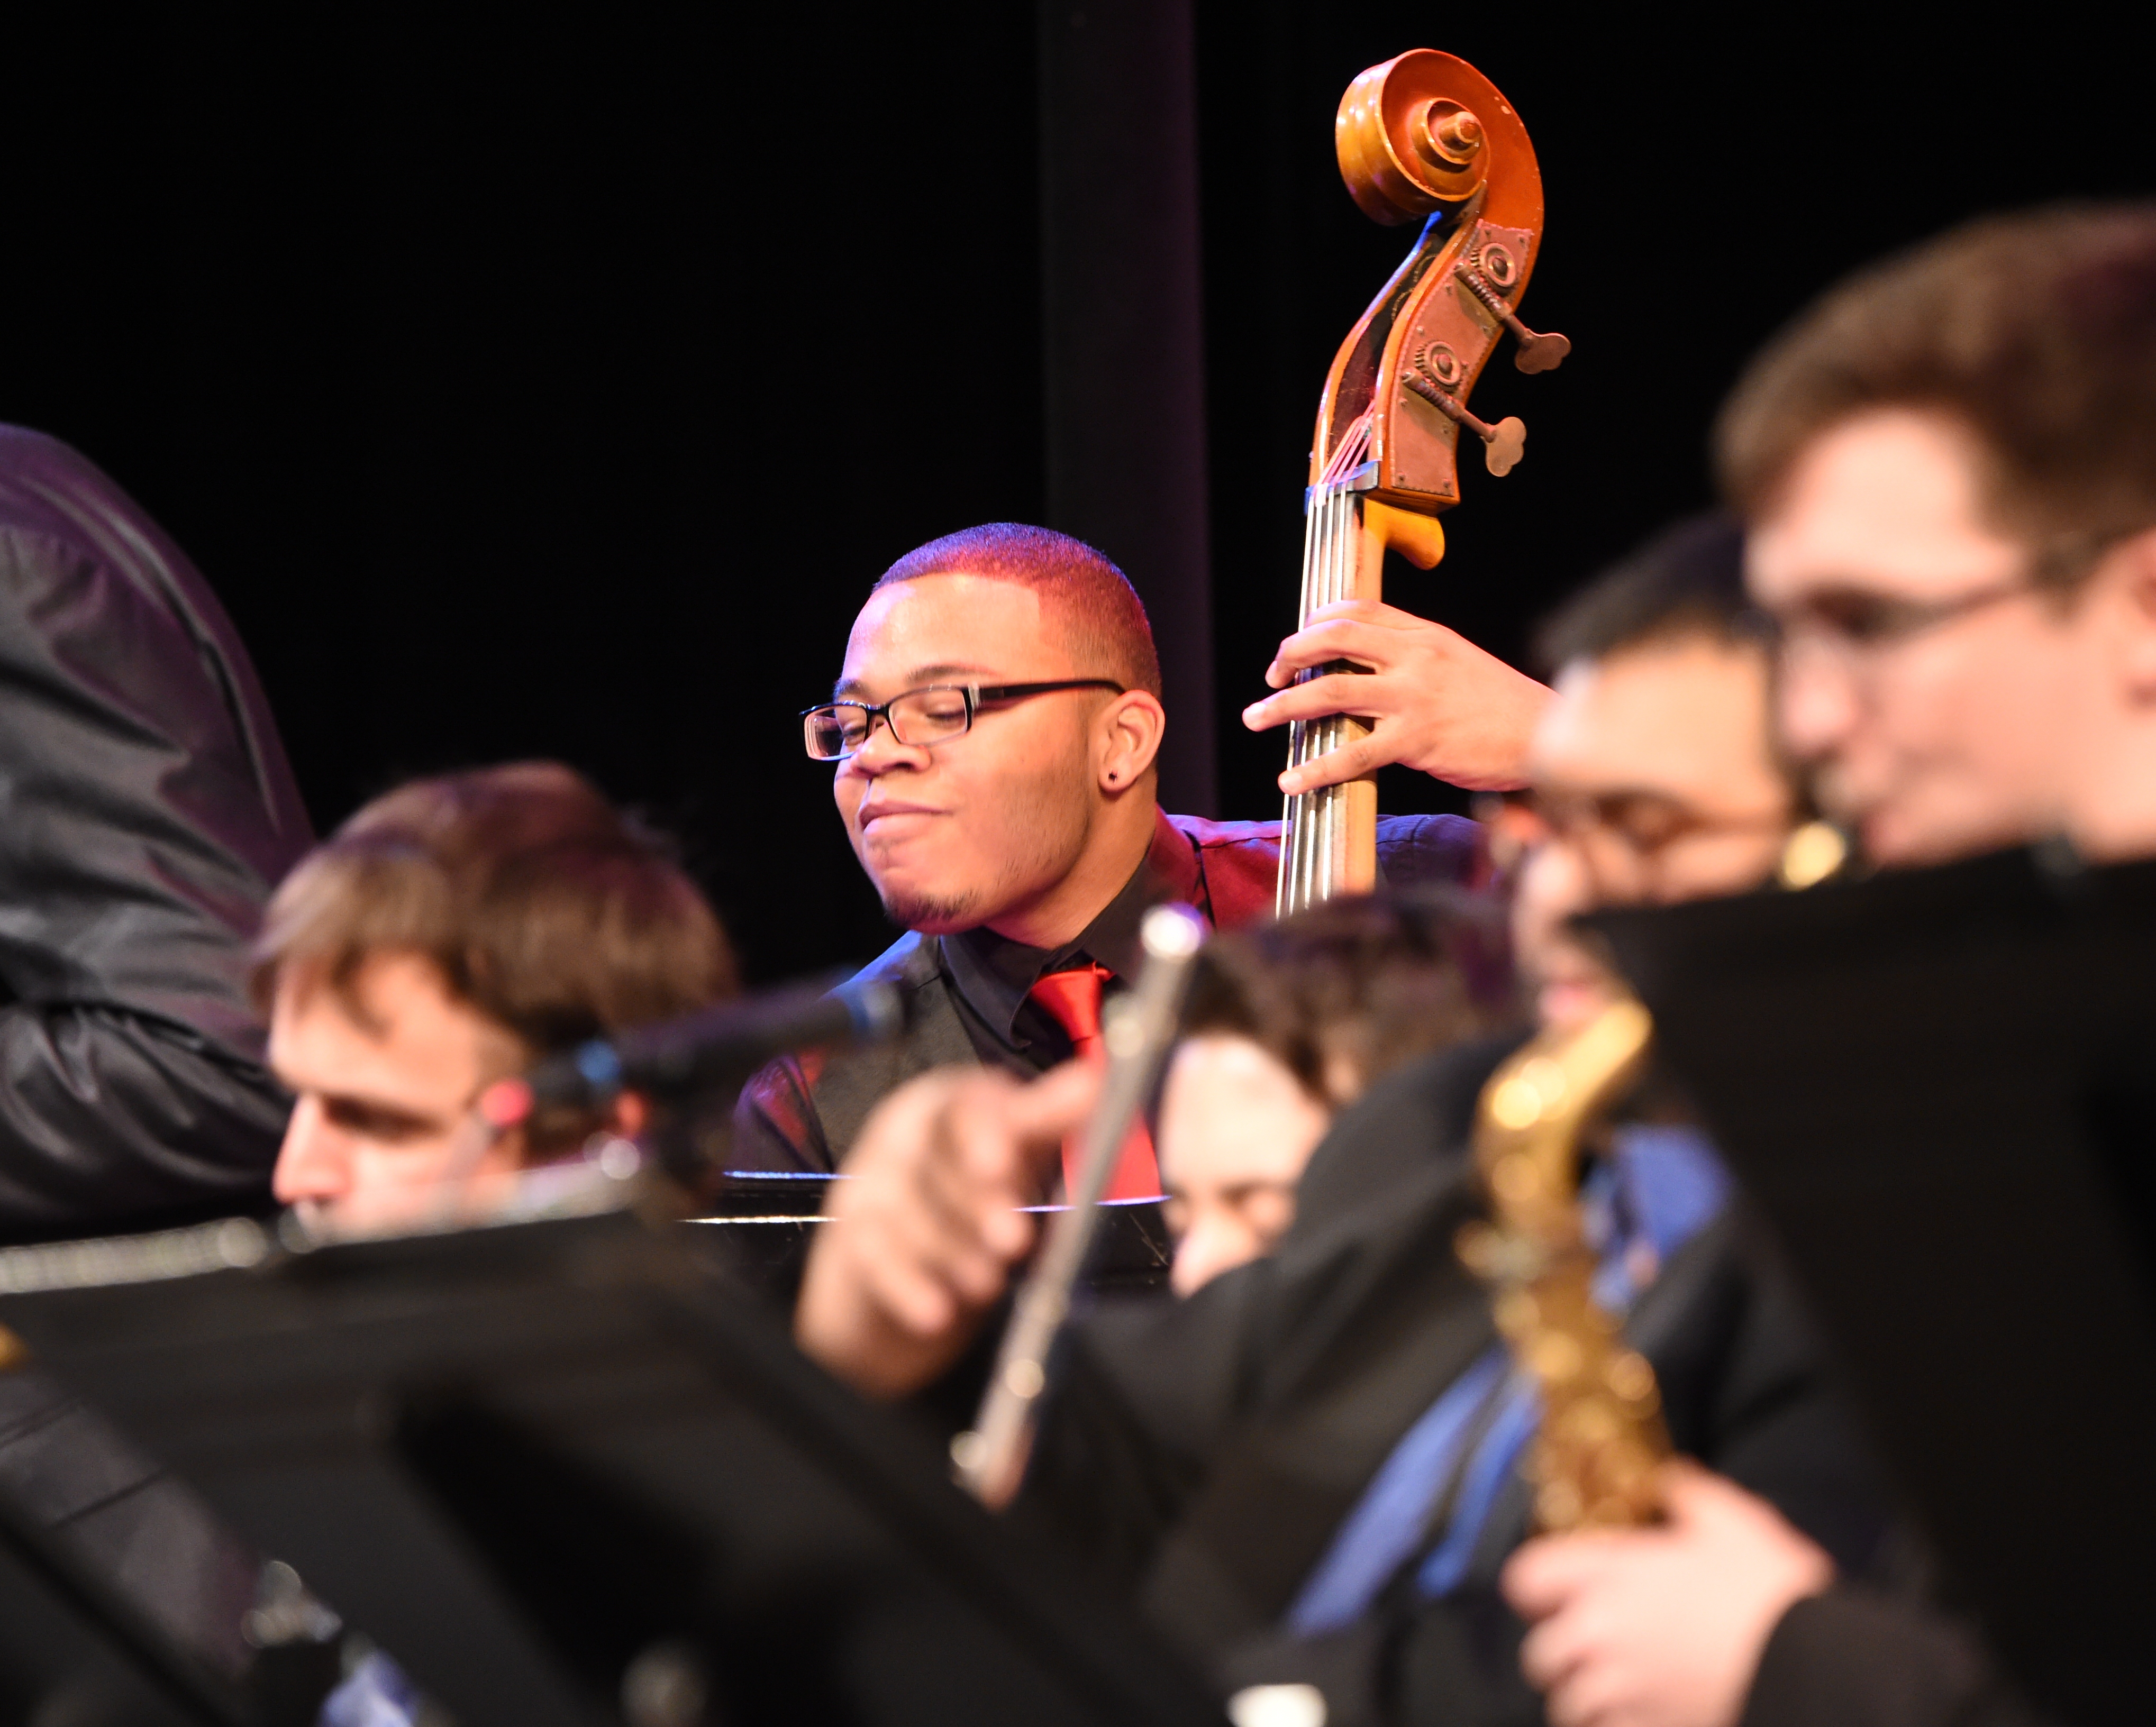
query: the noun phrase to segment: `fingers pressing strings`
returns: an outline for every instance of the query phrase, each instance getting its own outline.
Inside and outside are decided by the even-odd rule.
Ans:
[[[1254,731],[1341,714],[1370,725],[1370,734],[1282,773],[1281,790],[1291,795],[1361,776],[1395,762],[1470,790],[1502,792],[1525,784],[1530,741],[1551,693],[1543,686],[1444,626],[1374,601],[1348,601],[1317,609],[1304,628],[1284,640],[1265,677],[1277,692],[1245,710],[1244,723]],[[1322,670],[1344,660],[1363,670],[1345,673]]]

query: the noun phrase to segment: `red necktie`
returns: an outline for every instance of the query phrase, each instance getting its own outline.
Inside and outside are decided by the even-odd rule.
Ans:
[[[1106,1066],[1106,1055],[1101,1032],[1102,983],[1113,974],[1098,965],[1043,976],[1029,991],[1029,997],[1055,1019],[1070,1038],[1079,1058],[1096,1067]],[[1157,1197],[1162,1191],[1152,1140],[1142,1120],[1134,1125],[1101,1197],[1109,1201]],[[1080,1182],[1081,1139],[1074,1135],[1065,1141],[1063,1161],[1066,1194],[1076,1193]]]

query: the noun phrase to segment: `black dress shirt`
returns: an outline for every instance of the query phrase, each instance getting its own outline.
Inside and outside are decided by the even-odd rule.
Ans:
[[[1074,940],[1052,951],[1029,947],[981,927],[942,939],[942,956],[968,1033],[983,1063],[1042,1073],[1071,1057],[1072,1043],[1061,1026],[1028,993],[1042,977],[1097,963],[1123,981],[1132,976],[1141,953],[1139,926],[1145,912],[1167,892],[1151,869],[1142,864],[1117,894]]]

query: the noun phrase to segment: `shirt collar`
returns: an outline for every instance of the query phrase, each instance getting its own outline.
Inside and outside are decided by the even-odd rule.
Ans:
[[[1025,1047],[1014,1024],[1032,987],[1044,976],[1096,962],[1122,979],[1134,976],[1141,952],[1139,927],[1145,911],[1173,892],[1147,861],[1143,861],[1116,895],[1072,941],[1051,951],[1027,946],[981,927],[939,938],[945,966],[960,994],[983,1020],[1014,1048]]]

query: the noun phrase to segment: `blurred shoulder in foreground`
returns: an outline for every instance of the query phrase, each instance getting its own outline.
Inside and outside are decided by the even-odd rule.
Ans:
[[[77,1234],[236,1210],[264,1202],[287,1104],[261,1063],[262,1033],[246,997],[247,949],[270,890],[312,838],[292,775],[247,653],[215,596],[184,555],[110,479],[67,445],[25,428],[0,427],[0,1238]]]

